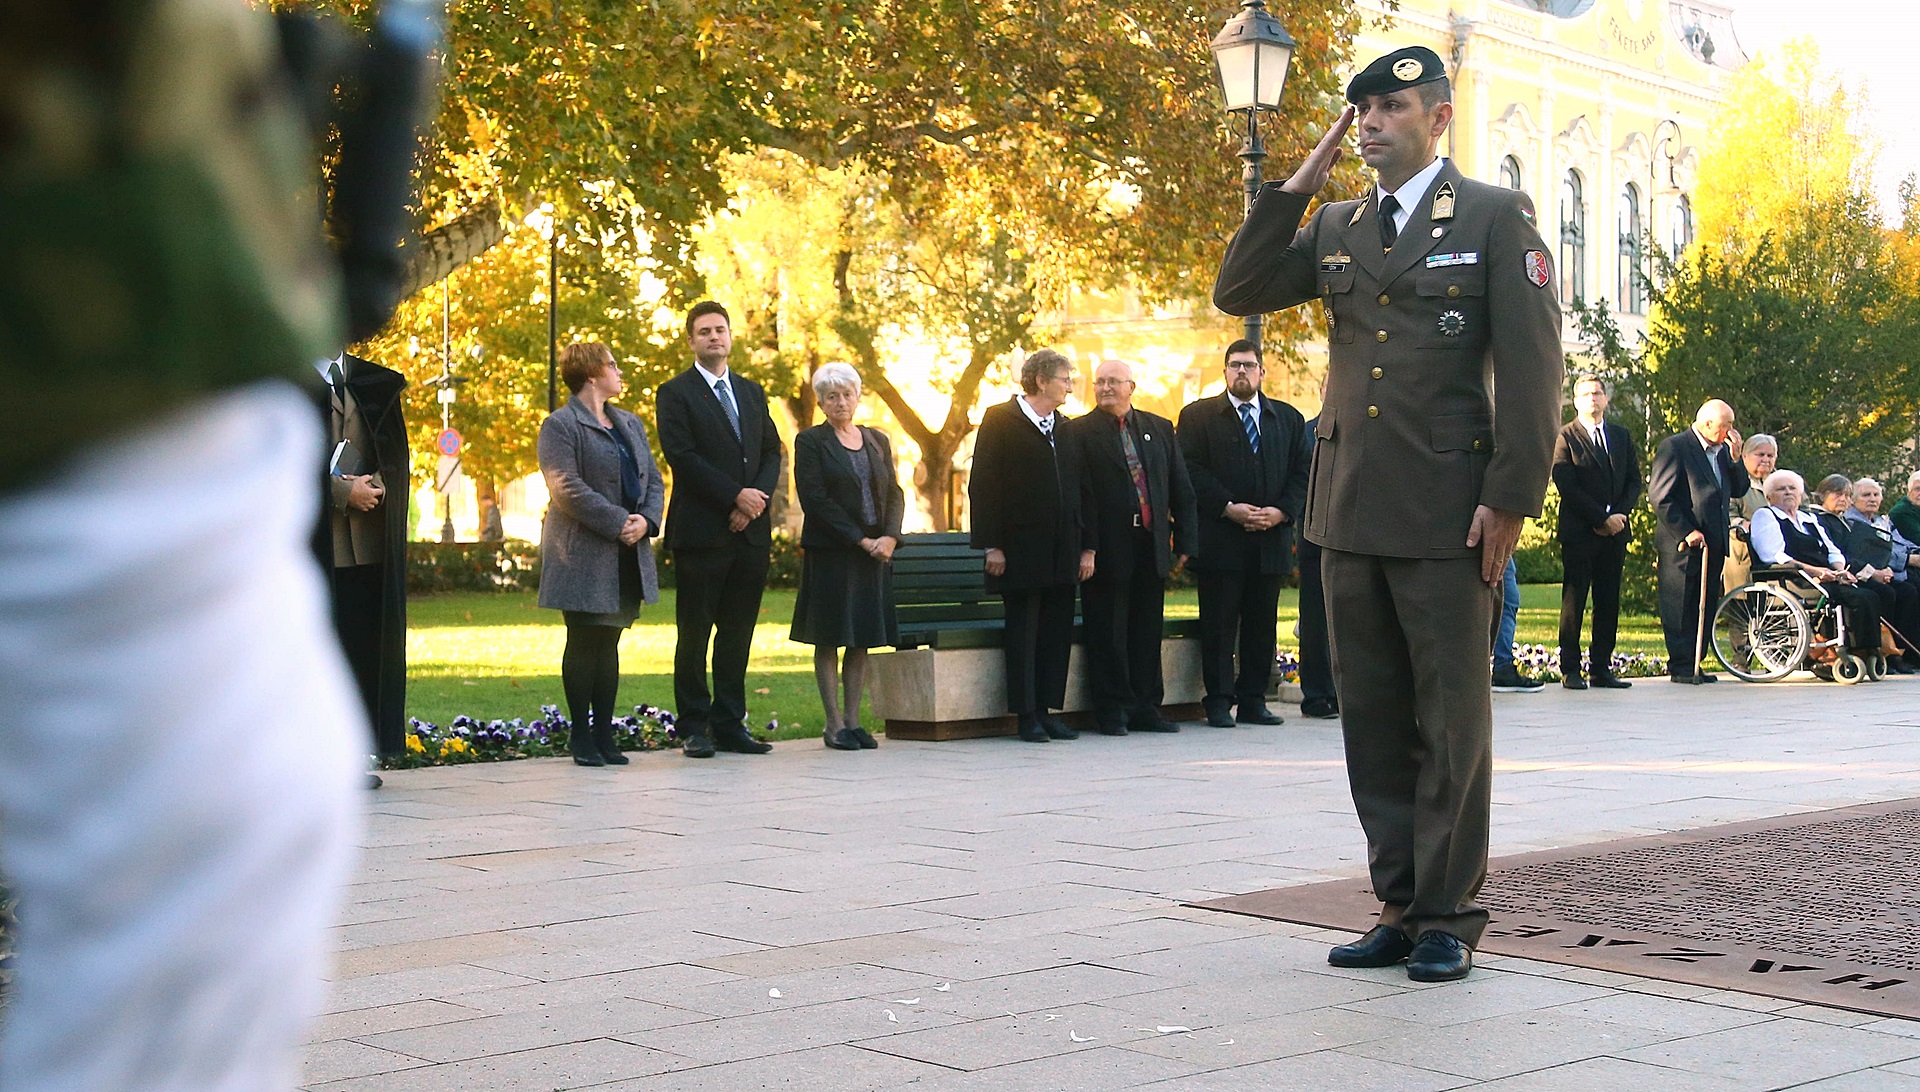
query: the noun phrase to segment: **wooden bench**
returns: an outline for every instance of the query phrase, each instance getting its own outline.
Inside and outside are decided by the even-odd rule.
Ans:
[[[1015,734],[1017,719],[1006,710],[1003,652],[1004,612],[999,595],[987,591],[983,552],[969,546],[965,532],[904,535],[894,556],[893,587],[900,633],[895,651],[876,654],[871,661],[875,706],[891,738],[939,740]],[[1166,688],[1164,710],[1171,719],[1196,719],[1201,715],[1197,619],[1170,619],[1163,626],[1162,657]],[[1085,680],[1083,643],[1076,613],[1076,639],[1070,662],[1065,720],[1081,728],[1092,728],[1093,718]]]

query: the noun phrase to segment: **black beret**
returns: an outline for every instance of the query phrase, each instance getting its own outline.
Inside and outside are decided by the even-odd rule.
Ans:
[[[1447,77],[1441,57],[1429,48],[1412,45],[1389,53],[1375,60],[1353,78],[1348,85],[1346,97],[1349,102],[1358,103],[1368,96],[1379,95],[1438,81]]]

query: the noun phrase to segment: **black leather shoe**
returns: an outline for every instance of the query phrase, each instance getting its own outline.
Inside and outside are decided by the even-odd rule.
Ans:
[[[743,754],[768,754],[772,749],[772,745],[757,740],[744,727],[714,732],[714,744],[716,749]]]
[[[711,738],[704,732],[687,735],[683,740],[682,747],[684,757],[699,759],[706,759],[714,757],[716,752]]]
[[[1207,725],[1219,728],[1233,728],[1236,723],[1230,706],[1208,706],[1205,718]]]
[[[1429,930],[1422,933],[1408,958],[1407,971],[1410,980],[1420,982],[1438,982],[1458,980],[1467,976],[1472,966],[1472,950],[1452,934],[1437,930]]]
[[[1058,718],[1050,713],[1042,711],[1037,716],[1046,734],[1053,740],[1072,740],[1078,738],[1079,732],[1066,724]]]
[[[1165,719],[1157,709],[1148,707],[1135,710],[1128,716],[1129,731],[1159,733],[1176,733],[1180,730],[1177,725]]]
[[[1561,685],[1564,689],[1577,691],[1588,689],[1588,684],[1586,680],[1577,674],[1565,674],[1561,681]]]
[[[839,750],[857,750],[861,748],[857,738],[852,735],[850,729],[829,727],[823,730],[823,742],[826,747]]]
[[[1331,699],[1318,697],[1305,699],[1302,704],[1301,712],[1303,716],[1314,719],[1339,719],[1338,703]]]
[[[1263,702],[1258,704],[1243,704],[1239,706],[1237,723],[1255,725],[1278,725],[1284,723],[1284,718],[1268,709]]]
[[[573,761],[576,765],[587,767],[603,767],[608,763],[596,752],[575,753],[572,757]]]
[[[1035,743],[1046,743],[1050,741],[1050,737],[1038,718],[1031,715],[1020,717],[1018,736],[1023,741]]]
[[[863,749],[877,749],[878,743],[874,736],[861,726],[855,725],[848,729],[858,744]]]
[[[1595,674],[1591,680],[1592,687],[1596,689],[1628,689],[1632,687],[1632,683],[1611,674]]]
[[[611,725],[605,731],[595,730],[593,737],[595,748],[606,765],[625,765],[631,761],[620,751],[614,739]]]
[[[1697,672],[1695,677],[1696,683],[1703,684],[1717,683],[1719,680],[1717,676],[1713,674],[1705,672]]]
[[[384,782],[380,775],[369,773],[367,776],[367,782],[365,787],[370,790],[377,790],[382,788]]]
[[[1374,968],[1394,965],[1406,959],[1415,947],[1413,941],[1400,928],[1381,924],[1375,926],[1354,943],[1337,946],[1329,950],[1328,961],[1330,965],[1349,968]]]

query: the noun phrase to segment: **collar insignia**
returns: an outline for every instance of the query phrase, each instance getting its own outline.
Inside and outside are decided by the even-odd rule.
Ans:
[[[1449,220],[1453,218],[1455,213],[1455,193],[1451,181],[1443,182],[1434,199],[1430,217],[1433,221]]]

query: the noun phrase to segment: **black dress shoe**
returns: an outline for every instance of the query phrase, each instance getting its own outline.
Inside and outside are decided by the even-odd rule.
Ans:
[[[1078,738],[1079,732],[1066,724],[1057,717],[1050,713],[1043,711],[1036,714],[1047,735],[1054,740],[1072,740]]]
[[[1176,733],[1180,730],[1177,725],[1165,719],[1156,708],[1146,707],[1132,711],[1129,715],[1128,726],[1130,731],[1160,733]]]
[[[1563,689],[1579,691],[1588,689],[1588,682],[1577,674],[1564,674],[1561,683]]]
[[[1302,704],[1301,711],[1303,716],[1314,719],[1338,719],[1340,715],[1337,702],[1332,699],[1316,697],[1305,699]]]
[[[1239,706],[1237,720],[1238,724],[1265,725],[1278,725],[1284,723],[1284,718],[1268,709],[1263,702],[1258,704],[1243,704]]]
[[[576,765],[587,767],[603,767],[607,764],[604,758],[596,752],[582,752],[573,754],[572,759]]]
[[[1591,683],[1592,687],[1598,689],[1628,689],[1632,687],[1633,683],[1610,674],[1596,674],[1592,676]]]
[[[829,727],[823,730],[823,741],[825,746],[831,749],[844,750],[857,750],[861,748],[857,738],[852,735],[850,729]]]
[[[682,745],[683,755],[688,758],[705,759],[714,757],[716,752],[711,738],[703,731],[684,737]]]
[[[861,726],[855,725],[847,729],[851,733],[855,740],[862,749],[877,749],[878,743],[874,736]]]
[[[370,790],[376,790],[382,788],[383,784],[383,780],[380,775],[369,773],[367,776],[367,782],[365,787]]]
[[[1349,968],[1374,968],[1394,965],[1406,959],[1415,948],[1413,941],[1398,927],[1381,924],[1375,926],[1354,943],[1337,946],[1329,950],[1328,961],[1330,965]]]
[[[1467,976],[1472,967],[1472,950],[1452,934],[1437,930],[1429,930],[1422,933],[1408,958],[1407,971],[1410,980],[1420,982],[1437,982],[1458,980]]]
[[[756,739],[743,727],[718,731],[714,733],[714,744],[716,749],[743,754],[764,754],[772,751],[772,746]]]
[[[1719,680],[1717,675],[1701,671],[1703,672],[1696,672],[1695,679],[1697,683],[1704,684],[1717,683]]]
[[[1037,717],[1030,715],[1020,717],[1018,732],[1018,737],[1023,741],[1035,743],[1046,743],[1050,741],[1050,737],[1042,724]]]
[[[1206,708],[1205,719],[1207,725],[1219,728],[1233,728],[1236,723],[1230,706],[1210,706]]]

